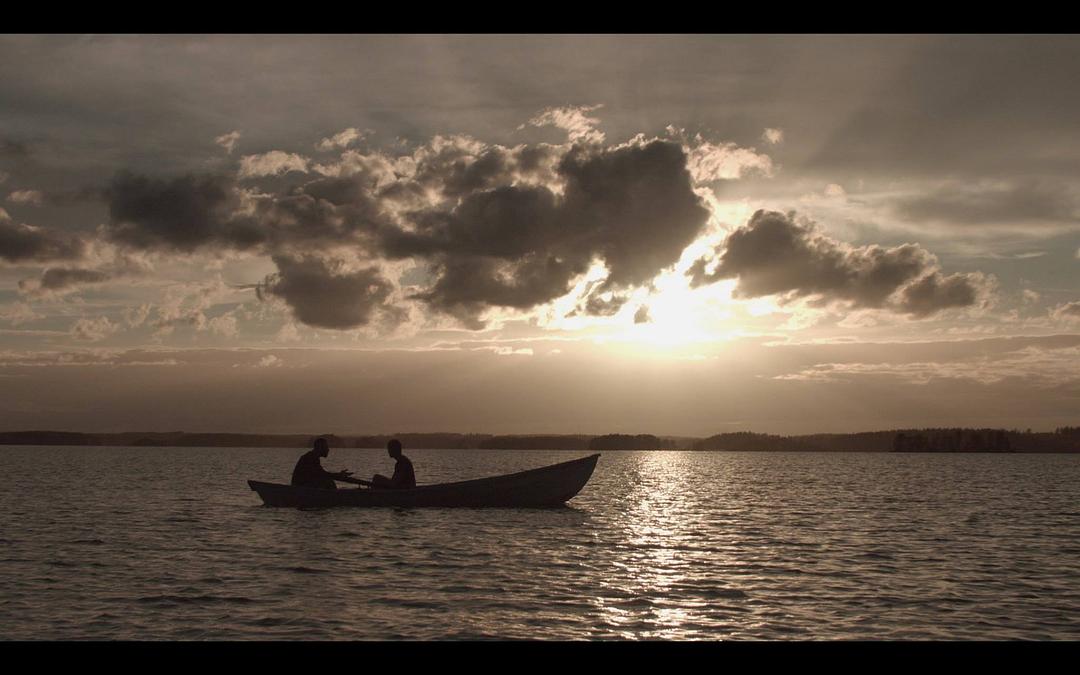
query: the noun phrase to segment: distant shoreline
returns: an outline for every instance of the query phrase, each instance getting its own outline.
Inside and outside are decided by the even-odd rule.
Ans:
[[[997,429],[936,428],[932,429],[905,429],[839,434],[817,434],[782,436],[751,432],[724,433],[705,438],[695,437],[613,434],[513,435],[439,433],[408,433],[371,435],[148,432],[93,433],[37,430],[0,432],[0,445],[35,445],[68,446],[297,448],[310,447],[315,437],[322,436],[335,448],[384,448],[390,438],[399,438],[407,449],[457,449],[613,451],[618,450],[659,451],[843,452],[952,453],[1080,453],[1080,427],[1063,427],[1051,433]]]

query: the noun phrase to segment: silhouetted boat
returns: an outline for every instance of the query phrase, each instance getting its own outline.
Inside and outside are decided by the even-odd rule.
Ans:
[[[411,507],[550,507],[562,505],[578,494],[590,478],[600,455],[595,454],[588,457],[512,474],[452,483],[425,485],[410,489],[345,489],[333,490],[309,488],[255,481],[248,481],[249,487],[258,493],[266,505],[286,507],[333,507],[337,506],[376,507],[406,506]]]

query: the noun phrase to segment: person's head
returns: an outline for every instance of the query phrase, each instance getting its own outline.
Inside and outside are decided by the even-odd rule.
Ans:
[[[387,448],[389,456],[396,459],[401,456],[402,452],[402,445],[400,441],[396,439],[392,439],[387,443]]]
[[[315,440],[314,445],[314,449],[319,455],[323,457],[327,457],[329,453],[329,448],[328,441],[324,438],[320,437]]]

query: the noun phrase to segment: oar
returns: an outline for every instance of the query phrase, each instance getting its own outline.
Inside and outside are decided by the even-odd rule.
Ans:
[[[370,481],[363,480],[350,477],[337,477],[333,479],[336,481],[350,483],[359,485],[370,486],[374,484]]]

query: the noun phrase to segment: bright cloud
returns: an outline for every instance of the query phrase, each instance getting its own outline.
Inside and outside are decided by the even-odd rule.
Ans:
[[[761,136],[763,140],[773,145],[777,145],[783,142],[784,138],[784,134],[783,130],[775,128],[766,128]]]
[[[241,136],[240,131],[234,131],[224,134],[215,138],[215,143],[225,149],[227,154],[231,154],[236,146]]]
[[[316,149],[326,152],[339,148],[346,148],[350,145],[361,139],[365,134],[357,129],[350,127],[333,136],[323,139],[316,144]]]
[[[241,158],[239,177],[244,178],[262,177],[278,175],[294,171],[303,173],[308,171],[309,159],[296,154],[276,150],[257,155],[249,155]]]
[[[27,205],[40,206],[43,204],[44,198],[42,191],[26,189],[11,192],[8,197],[8,200],[14,203]]]
[[[588,116],[588,113],[601,109],[602,105],[591,106],[578,106],[554,107],[546,109],[530,120],[528,124],[535,126],[552,126],[565,130],[571,142],[600,143],[604,142],[605,134],[597,129],[600,122],[598,118]],[[519,129],[525,128],[523,124]]]

